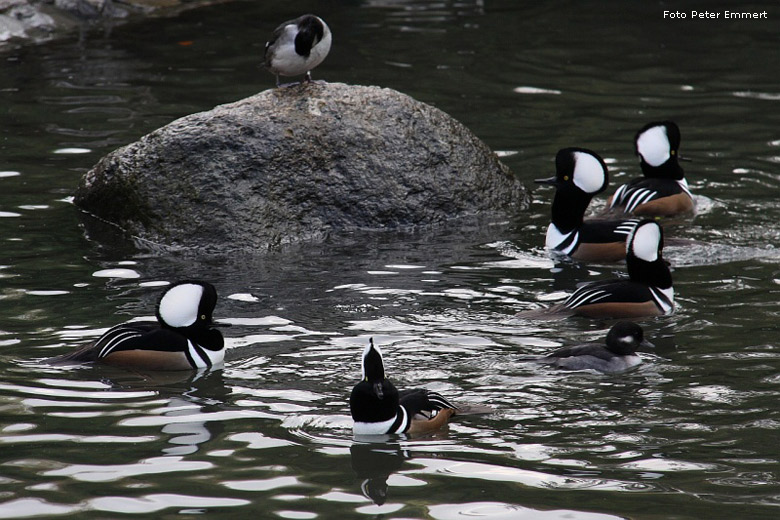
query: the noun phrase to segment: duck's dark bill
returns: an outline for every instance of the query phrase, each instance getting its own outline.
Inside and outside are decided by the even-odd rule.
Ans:
[[[554,186],[558,184],[557,178],[555,177],[550,177],[552,178],[539,179],[535,179],[534,182],[538,184],[545,184],[552,185]]]
[[[221,327],[219,328],[231,327],[232,325],[231,323],[223,322],[212,322],[211,325],[213,327]]]

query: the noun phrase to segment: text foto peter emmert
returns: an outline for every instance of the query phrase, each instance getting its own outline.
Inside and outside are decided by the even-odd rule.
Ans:
[[[751,12],[731,11],[727,10],[721,11],[692,11],[688,12],[663,10],[663,17],[666,19],[768,19],[767,11]]]

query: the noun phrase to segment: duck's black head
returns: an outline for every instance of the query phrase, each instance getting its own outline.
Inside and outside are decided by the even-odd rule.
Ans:
[[[643,329],[637,323],[626,321],[620,321],[613,326],[608,333],[606,339],[606,345],[608,350],[618,355],[629,355],[635,353],[639,347],[653,347],[652,343],[644,339]]]
[[[322,19],[312,14],[306,14],[294,20],[294,22],[297,27],[297,33],[295,39],[295,50],[297,54],[304,57],[309,57],[312,47],[322,40],[324,36],[327,27]]]
[[[214,329],[213,314],[217,301],[217,293],[215,287],[207,282],[192,280],[188,280],[175,283],[167,288],[158,302],[156,310],[156,316],[160,324],[164,327],[174,329],[206,346],[213,349],[222,347],[223,339],[221,334],[218,330]]]
[[[565,148],[558,151],[556,158],[556,177],[545,179],[536,179],[536,183],[553,185],[556,189],[552,207],[552,220],[563,232],[581,225],[584,214],[593,196],[605,190],[608,185],[608,169],[602,158],[593,151],[582,148]]]
[[[672,280],[671,273],[667,264],[662,257],[663,243],[663,230],[659,223],[654,220],[646,219],[637,224],[627,241],[626,265],[630,279],[648,285],[663,288],[668,288],[672,286]]]
[[[373,423],[385,421],[394,417],[398,411],[399,401],[398,391],[390,381],[385,378],[382,354],[379,348],[375,346],[372,338],[362,354],[362,380],[353,388],[350,398],[350,408],[353,419],[358,422]]]

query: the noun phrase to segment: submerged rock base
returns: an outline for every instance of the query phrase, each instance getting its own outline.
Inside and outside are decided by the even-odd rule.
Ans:
[[[401,228],[430,225],[469,215],[505,216],[526,207],[529,200],[523,186],[486,146],[465,127],[441,111],[390,89],[315,82],[265,91],[247,99],[181,118],[104,157],[81,181],[74,202],[84,210],[117,225],[140,240],[170,246],[220,250],[268,248],[278,244],[326,237],[341,230]]]

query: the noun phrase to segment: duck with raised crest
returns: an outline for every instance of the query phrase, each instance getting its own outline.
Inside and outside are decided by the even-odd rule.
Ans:
[[[609,209],[646,216],[672,216],[692,212],[695,206],[682,168],[679,163],[680,131],[677,125],[671,121],[647,123],[635,136],[635,150],[640,159],[640,164],[644,177],[635,179],[619,187],[608,201],[607,205]]]
[[[667,264],[662,257],[663,241],[663,231],[660,225],[651,219],[639,222],[629,237],[626,250],[626,264],[628,272],[628,279],[615,279],[589,282],[580,286],[562,303],[548,308],[525,311],[518,313],[518,317],[542,319],[551,319],[563,315],[579,315],[596,318],[627,318],[670,314],[674,308],[674,293],[671,273]]]
[[[351,414],[354,421],[353,433],[360,435],[376,435],[410,433],[423,433],[437,430],[444,426],[457,409],[455,405],[439,394],[423,388],[398,391],[391,381],[385,377],[383,359],[381,351],[370,338],[368,346],[364,349],[362,356],[362,379],[352,390],[349,401]]]
[[[212,314],[217,303],[217,292],[212,284],[200,281],[182,281],[168,287],[159,300],[156,310],[157,323],[143,322],[132,322],[116,325],[103,334],[97,341],[67,354],[48,360],[53,364],[95,362],[132,368],[156,370],[187,370],[209,368],[224,361],[224,337],[215,327]]]
[[[534,359],[537,362],[568,370],[594,370],[605,373],[617,373],[626,371],[640,364],[642,359],[635,353],[640,347],[651,348],[655,346],[645,339],[643,330],[638,324],[628,321],[620,321],[611,328],[606,337],[604,345],[594,343],[561,348],[543,357]]]
[[[264,61],[265,67],[276,76],[276,87],[280,86],[280,76],[295,76],[304,75],[305,81],[311,81],[311,70],[318,66],[328,54],[331,46],[332,37],[330,29],[322,19],[314,15],[306,14],[295,19],[284,22],[275,29],[265,46]]]
[[[623,260],[626,254],[626,240],[639,221],[638,219],[596,220],[585,220],[584,215],[593,196],[605,190],[608,184],[608,169],[602,158],[593,151],[582,148],[563,148],[556,154],[556,176],[548,179],[536,179],[536,183],[553,185],[556,189],[551,209],[552,217],[546,236],[546,246],[549,250],[566,255],[574,259],[590,262],[615,262]]]

